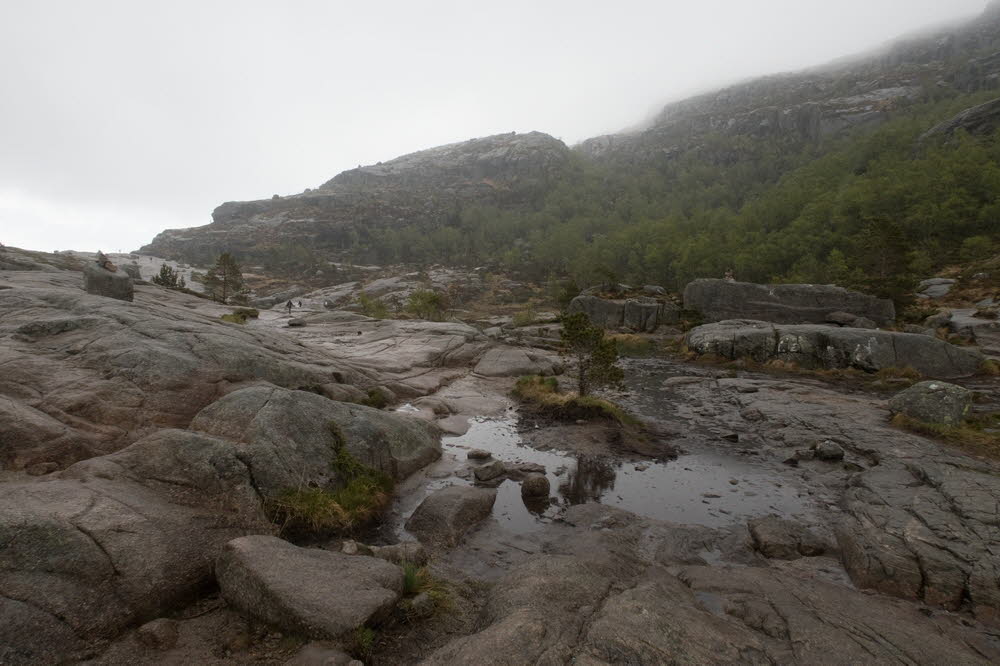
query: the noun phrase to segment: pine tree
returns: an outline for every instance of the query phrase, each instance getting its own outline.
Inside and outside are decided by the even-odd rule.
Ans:
[[[228,302],[233,298],[241,295],[245,289],[240,266],[230,254],[226,252],[219,255],[214,266],[207,271],[204,281],[205,291],[215,300],[224,304]]]
[[[561,338],[567,348],[567,353],[575,359],[578,372],[578,392],[581,397],[587,395],[591,389],[621,383],[624,377],[622,369],[617,366],[618,354],[617,347],[614,341],[606,337],[603,329],[592,324],[584,312],[561,316],[560,320],[562,325]]]
[[[157,285],[173,289],[184,286],[182,277],[169,265],[165,263],[162,264],[158,275],[152,277],[152,282]]]

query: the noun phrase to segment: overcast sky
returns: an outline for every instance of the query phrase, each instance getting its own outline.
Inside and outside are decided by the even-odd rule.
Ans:
[[[225,201],[263,198],[317,186],[340,171],[435,145],[503,132],[540,130],[572,143],[638,123],[662,102],[749,76],[801,68],[872,47],[928,24],[979,13],[986,0],[616,0],[400,1],[210,0],[155,2],[144,0],[0,0],[0,243],[34,249],[135,250],[163,229],[208,224],[213,207]]]

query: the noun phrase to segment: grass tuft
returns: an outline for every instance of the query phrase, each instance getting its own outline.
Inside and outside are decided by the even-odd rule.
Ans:
[[[238,324],[246,324],[247,320],[247,315],[242,313],[235,312],[228,314],[224,314],[220,316],[221,320],[231,323]]]
[[[971,453],[985,456],[1000,460],[1000,432],[990,432],[985,428],[1000,428],[1000,414],[993,414],[957,425],[944,425],[928,423],[898,413],[892,417],[892,425],[905,430],[943,441]]]
[[[591,396],[579,396],[575,393],[560,393],[556,378],[531,375],[518,378],[512,393],[513,397],[530,406],[553,417],[561,420],[598,419],[611,420],[623,426],[638,426],[640,421],[617,405],[607,400]]]
[[[652,356],[655,352],[655,346],[652,341],[643,336],[634,334],[614,334],[606,336],[614,341],[620,356],[640,358]]]
[[[992,376],[1000,376],[1000,362],[994,359],[985,359],[980,367],[981,374]]]
[[[330,422],[330,428],[334,438],[335,456],[330,465],[343,485],[335,490],[325,488],[303,487],[286,489],[278,493],[268,504],[268,512],[273,522],[280,525],[282,530],[313,532],[336,531],[346,531],[367,523],[377,516],[390,501],[394,482],[388,474],[368,467],[359,461],[347,450],[343,434],[336,423]]]
[[[369,661],[373,655],[375,644],[377,637],[375,630],[365,626],[361,626],[356,628],[351,637],[351,647],[349,651],[356,657],[364,661]]]

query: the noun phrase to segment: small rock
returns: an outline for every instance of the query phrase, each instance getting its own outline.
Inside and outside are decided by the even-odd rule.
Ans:
[[[159,618],[146,623],[138,629],[136,635],[140,643],[147,647],[163,651],[170,650],[176,645],[178,638],[178,623],[174,620],[166,618]]]
[[[739,433],[728,433],[721,436],[722,439],[733,442],[739,442]]]
[[[406,541],[401,543],[380,547],[372,548],[372,554],[376,557],[397,564],[410,563],[418,565],[423,565],[427,563],[429,558],[424,548],[419,542],[413,541]]]
[[[294,318],[288,320],[287,325],[289,327],[303,327],[307,325],[306,319],[300,318]]]
[[[373,555],[373,549],[365,544],[349,539],[343,542],[341,546],[341,552],[350,555]]]
[[[845,454],[844,449],[836,443],[830,440],[826,440],[818,444],[815,448],[815,455],[818,459],[828,461],[835,461],[842,460]]]
[[[471,449],[467,454],[467,458],[473,460],[477,460],[486,459],[490,458],[492,454],[488,451],[481,449]]]
[[[525,478],[521,485],[521,491],[522,497],[528,497],[532,498],[541,497],[549,497],[550,485],[548,478],[540,474],[531,474]]]
[[[474,474],[477,480],[482,481],[489,481],[498,478],[506,473],[506,467],[502,461],[495,461],[479,466],[474,469]]]

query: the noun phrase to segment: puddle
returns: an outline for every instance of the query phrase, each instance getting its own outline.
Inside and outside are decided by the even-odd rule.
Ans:
[[[499,485],[493,516],[499,524],[515,534],[541,530],[568,506],[591,501],[621,508],[637,514],[664,521],[719,527],[746,520],[751,517],[773,513],[788,517],[801,517],[809,512],[808,498],[800,496],[793,476],[755,462],[721,454],[703,452],[679,457],[667,462],[623,462],[610,457],[585,456],[556,451],[539,451],[523,444],[516,428],[517,418],[473,419],[465,435],[442,438],[443,458],[402,484],[387,522],[392,532],[402,536],[405,521],[428,494],[447,485],[471,485],[467,451],[474,448],[484,449],[506,464],[535,463],[545,466],[550,485],[549,504],[527,506],[521,496],[519,482],[507,479]]]

